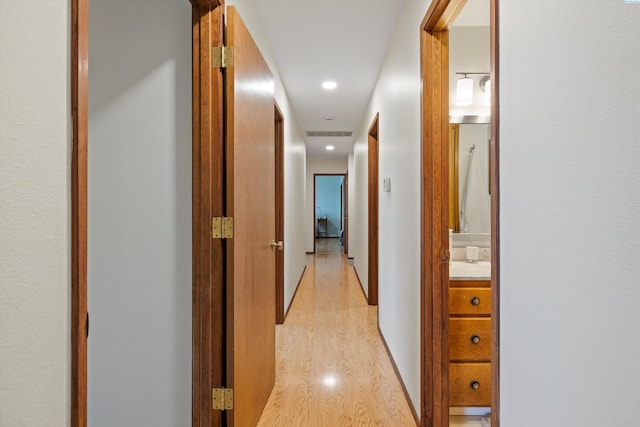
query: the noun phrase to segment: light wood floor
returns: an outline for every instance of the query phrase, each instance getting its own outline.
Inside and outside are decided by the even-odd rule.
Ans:
[[[340,240],[337,238],[316,238],[316,254],[340,254],[344,253],[344,246],[340,245]]]
[[[399,381],[396,376],[377,329],[377,309],[368,306],[356,277],[345,256],[334,254],[322,255],[308,256],[307,269],[284,324],[276,327],[277,351],[276,384],[259,422],[258,426],[302,426],[306,427],[363,426],[416,426]]]

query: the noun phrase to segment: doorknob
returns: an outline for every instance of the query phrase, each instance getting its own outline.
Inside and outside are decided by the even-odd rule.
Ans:
[[[277,241],[273,240],[271,242],[271,246],[272,250],[273,250],[277,249],[281,251],[284,250],[284,245],[282,241],[275,242]]]

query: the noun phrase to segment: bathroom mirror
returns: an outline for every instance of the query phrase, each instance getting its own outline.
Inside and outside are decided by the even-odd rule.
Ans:
[[[449,227],[456,233],[490,233],[491,229],[490,168],[489,162],[490,138],[490,116],[450,116],[449,132]]]

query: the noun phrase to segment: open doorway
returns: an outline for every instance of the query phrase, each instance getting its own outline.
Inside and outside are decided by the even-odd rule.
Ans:
[[[498,152],[498,113],[497,0],[489,1],[487,16],[489,27],[486,32],[488,54],[482,69],[470,69],[469,63],[457,62],[449,57],[452,39],[451,26],[466,5],[466,0],[433,0],[421,25],[422,127],[422,249],[425,260],[422,269],[423,350],[422,360],[423,394],[423,423],[440,427],[450,426],[450,408],[455,408],[463,415],[468,408],[491,409],[491,426],[499,424],[499,276],[499,272]],[[490,223],[488,267],[480,280],[476,277],[455,281],[451,261],[459,258],[468,249],[452,247],[451,230],[462,230],[461,221],[470,209],[467,187],[459,185],[456,175],[459,157],[464,151],[460,142],[460,126],[469,122],[471,115],[475,116],[472,133],[484,134],[485,138],[471,144],[466,150],[466,177],[473,170],[472,157],[486,142],[487,126],[479,128],[477,123],[489,123],[490,133],[488,148],[488,185],[482,185],[482,179],[477,179],[478,195],[490,201],[490,221],[477,221],[482,224]],[[490,101],[484,104],[486,118],[478,121],[479,113],[456,112],[450,107],[469,106],[474,91],[478,96],[484,82],[484,94]],[[458,101],[459,93],[467,83],[469,95],[466,100]],[[456,186],[466,196],[458,200]],[[477,35],[467,34],[474,43],[480,39]],[[482,324],[483,332],[475,333],[476,324]],[[479,244],[466,243],[477,252]],[[455,93],[448,85],[455,82]],[[466,328],[464,333],[460,327],[464,322]],[[473,55],[481,51],[474,47]]]
[[[346,178],[346,174],[314,174],[314,252],[317,254],[340,254],[344,253],[345,219],[347,217],[346,208],[347,193],[345,190]]]

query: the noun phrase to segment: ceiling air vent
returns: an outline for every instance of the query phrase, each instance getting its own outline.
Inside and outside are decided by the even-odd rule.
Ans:
[[[307,131],[307,136],[310,137],[351,137],[353,132],[351,131]]]

